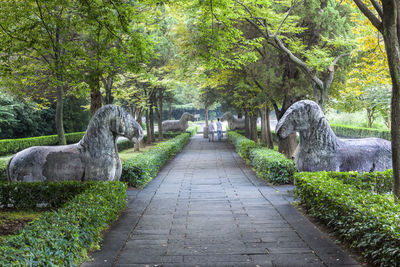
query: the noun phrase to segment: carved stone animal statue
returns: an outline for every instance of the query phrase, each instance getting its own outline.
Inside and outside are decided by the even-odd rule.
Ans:
[[[166,131],[180,132],[184,132],[188,127],[188,121],[194,121],[194,116],[191,114],[187,112],[184,112],[179,120],[167,120],[162,122],[162,125],[163,131],[168,132]]]
[[[237,118],[230,112],[225,112],[221,118],[221,121],[228,121],[228,126],[230,130],[236,130],[245,129],[245,118]]]
[[[57,146],[37,146],[26,149],[18,153],[11,158],[8,164],[8,177],[11,182],[23,181],[27,182],[40,181],[52,181],[75,180],[83,181],[92,180],[118,180],[121,175],[122,167],[117,148],[117,138],[122,135],[135,143],[139,142],[143,137],[143,132],[141,126],[135,121],[131,115],[127,113],[120,107],[112,105],[106,105],[98,110],[90,121],[86,133],[78,143],[69,145]]]
[[[309,100],[303,100],[293,104],[285,113],[276,126],[276,133],[281,138],[286,138],[291,132],[299,132],[300,136],[300,143],[295,156],[295,163],[299,171],[340,171],[344,172],[351,171],[366,172],[377,171],[381,171],[392,168],[391,149],[391,143],[386,140],[378,138],[350,139],[341,139],[337,138],[328,123],[323,112],[317,103]]]

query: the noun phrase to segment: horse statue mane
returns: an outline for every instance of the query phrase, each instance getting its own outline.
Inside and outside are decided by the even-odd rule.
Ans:
[[[228,121],[228,126],[230,130],[236,130],[245,129],[245,118],[237,118],[230,112],[226,112],[222,115],[221,120],[222,121]]]
[[[181,132],[185,132],[188,127],[188,121],[194,121],[194,116],[191,114],[187,112],[184,112],[179,120],[167,120],[162,122],[162,125],[163,131],[168,132],[166,131]]]
[[[392,168],[391,151],[391,143],[386,140],[378,138],[350,139],[341,139],[337,137],[329,125],[323,112],[317,103],[310,100],[303,100],[295,103],[288,109],[279,121],[276,127],[276,132],[279,138],[285,138],[293,132],[299,132],[300,138],[300,143],[295,156],[295,160],[296,166],[299,171],[355,171],[362,172],[381,171]]]
[[[57,146],[41,146],[31,147],[16,154],[11,158],[8,164],[8,176],[9,180],[14,182],[21,181],[52,181],[75,180],[83,181],[92,180],[119,180],[122,170],[122,165],[118,154],[117,143],[118,136],[123,136],[135,143],[139,142],[143,137],[143,131],[140,125],[135,121],[131,115],[127,113],[120,107],[112,105],[106,105],[98,110],[90,121],[86,133],[78,143],[69,145]]]

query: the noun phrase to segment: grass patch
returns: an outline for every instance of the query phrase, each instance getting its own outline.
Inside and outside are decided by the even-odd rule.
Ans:
[[[46,211],[38,211],[40,210],[35,211],[29,210],[31,211],[11,210],[0,210],[0,240],[5,237],[12,234],[17,234],[19,230],[25,227],[26,224],[39,218]]]
[[[140,151],[135,151],[135,148],[131,148],[124,150],[120,152],[119,151],[119,156],[122,162],[133,158],[149,150],[157,144],[158,143],[153,143],[150,145],[146,145],[146,147],[142,148],[140,148]]]

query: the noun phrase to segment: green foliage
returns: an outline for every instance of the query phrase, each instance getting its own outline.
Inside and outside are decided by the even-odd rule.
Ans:
[[[7,180],[7,166],[8,160],[0,160],[0,182],[4,180],[4,181]]]
[[[149,150],[137,156],[132,159],[125,161],[122,166],[122,170],[121,181],[127,182],[129,186],[140,187],[144,186],[155,177],[158,172],[163,165],[171,158],[182,149],[185,144],[189,141],[190,137],[190,133],[182,133],[176,137],[167,141],[158,144]],[[195,131],[191,131],[192,134]]]
[[[377,137],[382,138],[387,140],[391,140],[391,134],[389,130],[381,130],[369,128],[359,127],[350,126],[346,125],[331,124],[330,126],[336,135],[344,137],[358,138],[373,137]]]
[[[29,147],[36,146],[49,146],[58,144],[58,135],[51,135],[49,136],[33,137],[29,138],[13,139],[4,139],[0,140],[0,155],[5,155],[15,153]],[[76,133],[65,134],[67,143],[77,143],[83,136],[86,132],[80,132]]]
[[[361,190],[352,185],[346,184],[339,180],[331,177],[330,173],[324,172],[317,172],[315,173],[297,173],[295,177],[296,181],[296,187],[295,194],[301,201],[311,215],[321,220],[336,231],[341,237],[349,242],[352,247],[357,247],[366,258],[372,263],[377,266],[400,266],[400,222],[399,218],[400,210],[400,206],[394,202],[390,196],[377,194],[365,190]]]
[[[253,141],[245,137],[238,133],[232,131],[228,131],[227,134],[228,141],[232,143],[234,146],[237,153],[246,160],[248,160],[250,155],[250,150],[258,147],[258,145]]]
[[[193,126],[189,126],[186,130],[187,131],[185,132],[190,134],[190,136],[194,136],[197,132],[198,131],[200,126],[195,125],[191,125]]]
[[[126,184],[119,182],[98,182],[92,184],[88,189],[74,198],[57,211],[44,213],[41,218],[35,221],[24,228],[19,235],[10,236],[2,240],[0,247],[0,266],[74,266],[78,265],[87,259],[87,252],[98,247],[101,240],[101,233],[108,228],[109,224],[116,220],[121,212],[126,206],[127,201],[126,188]]]
[[[276,151],[263,148],[257,145],[254,141],[250,140],[236,132],[231,131],[227,133],[228,140],[234,145],[239,155],[252,165],[256,170],[258,176],[263,179],[276,184],[285,184],[293,182],[294,173],[296,172],[296,168],[294,162],[288,159],[282,154]]]
[[[293,160],[289,160],[282,154],[276,151],[264,148],[258,148],[250,150],[250,163],[255,169],[259,177],[274,184],[286,184],[293,183],[294,175],[297,170]]]
[[[94,184],[94,182],[90,182],[84,183],[76,181],[65,181],[61,182],[22,182],[16,183],[4,182],[0,183],[0,206],[7,207],[12,207],[16,209],[36,209],[40,205],[44,204],[49,208],[58,208],[62,205]]]

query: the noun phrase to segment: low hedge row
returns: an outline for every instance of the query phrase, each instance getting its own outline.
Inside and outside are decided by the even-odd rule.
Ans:
[[[267,149],[263,148],[255,148],[250,151],[250,157],[249,157],[251,165],[255,168],[257,175],[261,178],[265,180],[273,182],[275,184],[286,184],[293,183],[294,175],[297,170],[295,165],[293,161],[288,159],[282,154],[274,150]]]
[[[275,150],[270,150],[259,146],[253,141],[235,132],[230,131],[227,134],[228,139],[234,146],[239,155],[254,167],[258,176],[263,179],[276,184],[285,184],[293,182],[294,173],[296,172],[296,168],[294,162]]]
[[[48,136],[44,136],[27,138],[13,139],[4,139],[0,140],[0,155],[6,155],[16,153],[24,149],[34,146],[47,146],[56,145],[58,142],[58,135],[50,135]],[[86,132],[77,132],[73,133],[65,134],[66,140],[68,144],[77,143],[83,136]]]
[[[8,160],[0,160],[0,182],[3,181],[7,180],[7,168]]]
[[[195,134],[198,128],[196,127],[190,129],[190,133],[183,133],[174,138],[164,142],[159,143],[149,150],[131,159],[125,161],[122,166],[122,171],[121,180],[127,182],[129,186],[140,187],[144,186],[155,177],[158,172],[163,165],[171,158],[180,151],[183,147],[189,140],[191,135]]]
[[[12,207],[18,209],[34,209],[41,205],[48,208],[57,208],[85,190],[92,186],[94,182],[88,182],[84,183],[76,181],[65,181],[56,183],[52,182],[45,183],[43,182],[22,182],[18,183],[0,182],[0,206],[7,207]]]
[[[78,265],[87,259],[87,251],[99,248],[99,243],[101,240],[101,233],[108,228],[109,224],[117,219],[120,213],[126,206],[127,201],[126,188],[126,184],[121,182],[98,182],[93,184],[81,194],[76,196],[57,211],[51,212],[45,212],[41,217],[25,227],[18,235],[9,236],[1,241],[0,246],[0,266],[74,266]]]
[[[311,215],[319,219],[331,227],[343,238],[349,242],[353,247],[357,247],[368,260],[375,265],[380,266],[400,266],[400,205],[396,204],[389,195],[385,195],[375,194],[365,190],[361,190],[352,185],[346,184],[339,180],[331,177],[330,173],[326,172],[318,172],[314,173],[296,173],[296,187],[295,194]]]
[[[383,130],[368,128],[361,127],[357,127],[346,125],[334,124],[330,125],[335,134],[341,137],[350,138],[360,138],[373,137],[377,137],[385,139],[390,141],[391,139],[391,134],[389,130]]]
[[[380,194],[391,193],[393,189],[393,170],[389,169],[382,172],[366,172],[362,173],[354,172],[330,172],[326,175],[339,180],[346,184],[352,185],[361,190],[365,190],[376,193]]]

